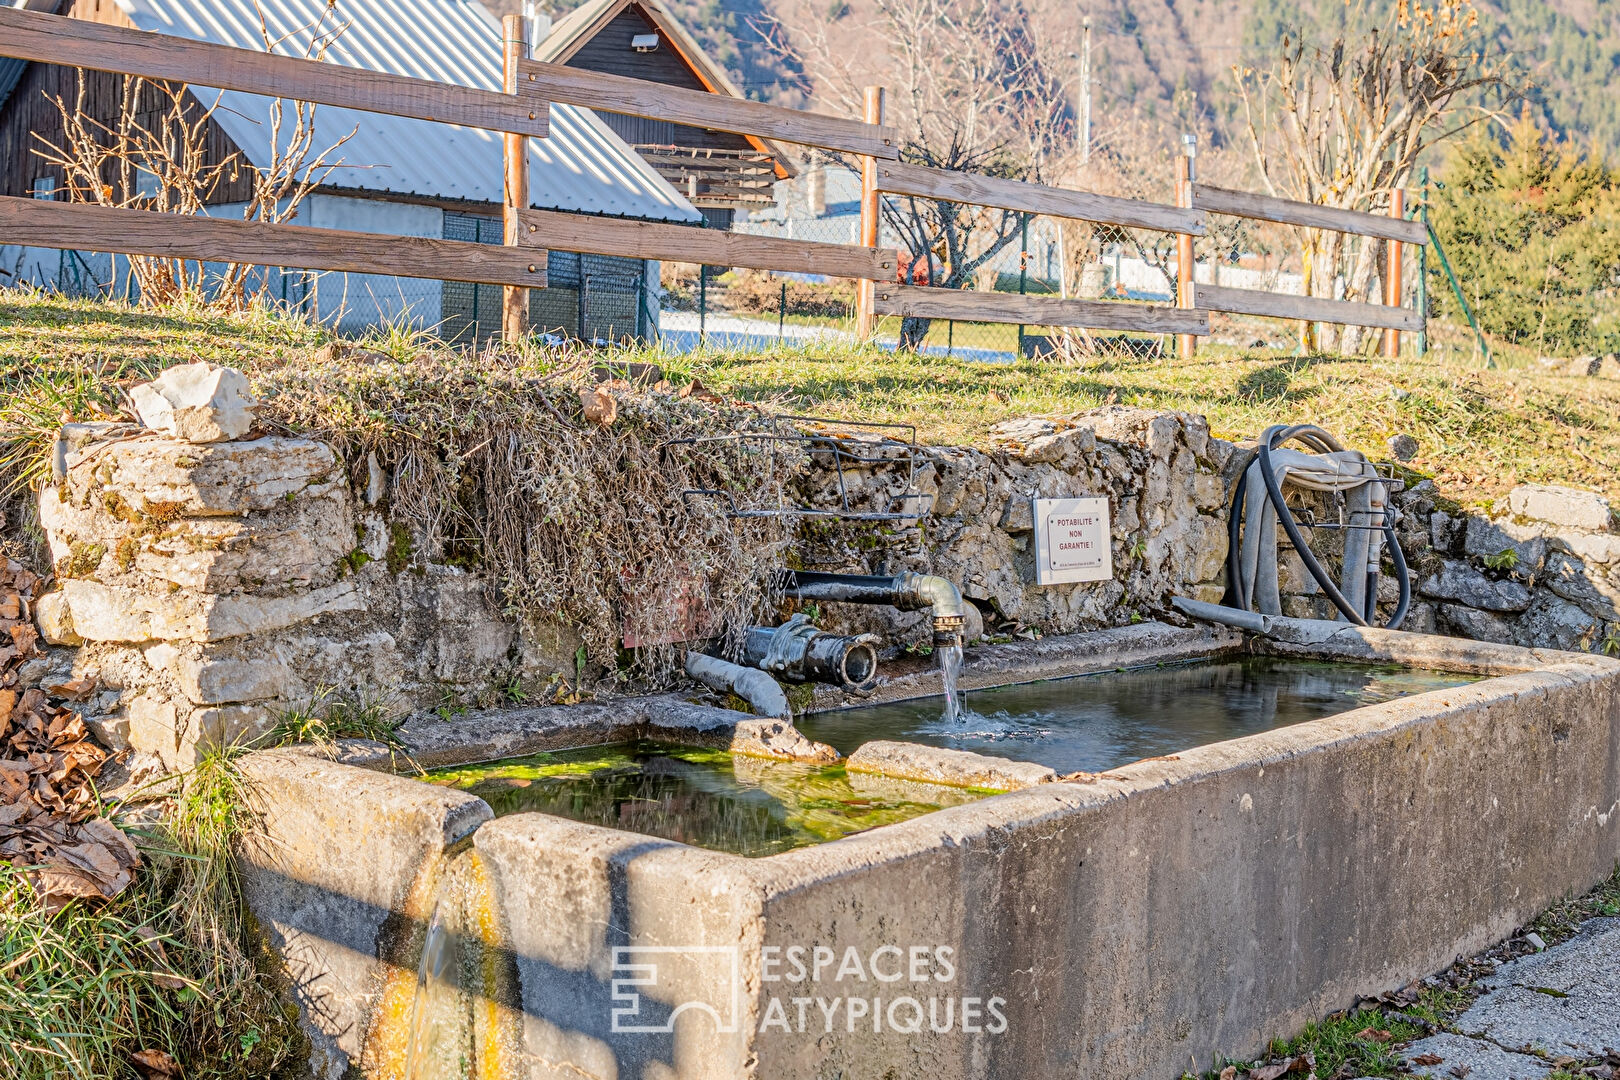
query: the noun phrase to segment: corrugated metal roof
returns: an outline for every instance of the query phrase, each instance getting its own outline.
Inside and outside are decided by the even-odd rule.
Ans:
[[[492,90],[500,90],[500,23],[475,0],[274,0],[221,0],[116,0],[139,29],[253,49],[263,48],[259,12],[272,39],[287,38],[274,51],[303,56],[313,33],[347,27],[326,54],[334,63]],[[316,109],[316,149],[327,147],[353,130],[356,134],[332,156],[344,163],[325,182],[339,188],[499,203],[504,184],[500,133],[322,105]],[[702,215],[589,110],[553,104],[548,139],[530,139],[531,201],[534,207],[660,220],[695,221]],[[215,118],[254,165],[264,166],[270,154],[269,98],[223,90]],[[215,95],[198,90],[200,98],[211,103]]]

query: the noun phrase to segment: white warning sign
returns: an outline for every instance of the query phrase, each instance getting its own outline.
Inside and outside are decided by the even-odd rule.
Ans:
[[[1108,500],[1102,496],[1070,499],[1035,499],[1033,518],[1036,529],[1036,578],[1039,585],[1108,580],[1112,578],[1111,529]]]

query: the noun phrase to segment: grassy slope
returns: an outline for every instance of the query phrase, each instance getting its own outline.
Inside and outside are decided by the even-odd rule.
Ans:
[[[1422,447],[1413,465],[1462,501],[1484,502],[1523,482],[1561,483],[1600,490],[1620,500],[1620,381],[1547,375],[1527,367],[1485,371],[1465,358],[1385,361],[1306,357],[1205,346],[1195,362],[1110,359],[1080,369],[1033,362],[992,365],[829,345],[749,354],[713,351],[689,356],[635,356],[663,363],[677,383],[695,376],[711,387],[743,399],[841,419],[913,423],[924,442],[984,444],[996,422],[1025,414],[1065,415],[1111,403],[1203,413],[1219,436],[1250,438],[1270,423],[1313,421],[1340,435],[1347,444],[1380,456],[1390,435],[1410,433]],[[81,418],[93,398],[111,404],[108,382],[131,382],[168,363],[201,359],[247,367],[293,361],[327,339],[321,330],[264,315],[230,318],[142,313],[117,306],[0,294],[0,428],[49,426],[69,413]],[[401,334],[371,343],[403,359],[419,345]],[[43,394],[42,378],[56,388]]]

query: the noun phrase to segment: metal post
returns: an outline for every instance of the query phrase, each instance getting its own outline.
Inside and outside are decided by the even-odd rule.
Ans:
[[[880,198],[877,188],[877,159],[863,155],[860,159],[862,188],[859,245],[875,248],[878,244],[880,229]],[[875,302],[875,283],[864,279],[858,282],[856,335],[863,341],[872,339],[876,329]],[[884,88],[873,86],[865,89],[865,123],[881,126],[884,121],[886,94]]]
[[[1028,225],[1029,219],[1026,214],[1022,219],[1020,239],[1020,266],[1019,285],[1020,295],[1027,295],[1027,264],[1029,255],[1028,248]],[[1024,355],[1026,326],[1019,324],[1017,339],[1017,359],[1022,360]]]
[[[781,285],[780,301],[779,306],[779,343],[785,341],[785,317],[787,302],[787,281],[784,279]]]
[[[520,244],[521,228],[518,213],[529,206],[529,169],[527,136],[507,132],[503,137],[505,176],[503,209],[504,243],[507,247]],[[521,15],[507,15],[503,19],[503,91],[516,96],[519,89],[519,65],[527,56],[525,21]],[[507,285],[503,290],[502,329],[504,339],[510,343],[526,338],[529,330],[529,289]]]
[[[1418,279],[1416,287],[1416,304],[1418,312],[1424,317],[1423,328],[1418,332],[1417,347],[1419,357],[1426,356],[1428,349],[1427,318],[1428,312],[1427,273],[1427,259],[1428,245],[1425,243],[1418,248]],[[1420,181],[1422,192],[1418,215],[1427,230],[1428,224],[1429,185],[1428,169],[1426,165],[1420,171]]]
[[[700,317],[699,336],[699,346],[703,345],[706,341],[707,277],[707,265],[700,265],[699,294],[699,313]]]
[[[587,335],[588,307],[588,296],[590,284],[590,277],[584,273],[583,262],[584,256],[580,255],[581,264],[577,302],[578,337],[581,342],[589,342]]]
[[[1386,294],[1385,301],[1388,306],[1397,307],[1402,305],[1402,243],[1392,239],[1386,241],[1386,267],[1385,276]],[[1389,216],[1398,220],[1405,220],[1405,190],[1397,188],[1390,191]],[[1400,331],[1386,328],[1384,335],[1383,351],[1385,358],[1398,358],[1400,351]]]
[[[1091,134],[1092,100],[1091,33],[1091,21],[1088,14],[1082,21],[1082,36],[1079,113],[1080,141],[1080,158],[1082,166],[1089,162]]]
[[[1194,237],[1189,234],[1178,234],[1178,270],[1176,303],[1178,308],[1189,309],[1196,307]],[[1178,172],[1176,190],[1177,206],[1186,209],[1193,208],[1194,157],[1196,150],[1196,136],[1187,133],[1183,138],[1183,153],[1176,158]],[[1195,355],[1198,340],[1194,334],[1178,335],[1178,353],[1181,359],[1190,361]]]

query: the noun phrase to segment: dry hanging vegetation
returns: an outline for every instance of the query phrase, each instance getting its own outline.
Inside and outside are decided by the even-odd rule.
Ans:
[[[595,384],[590,353],[468,356],[447,350],[421,350],[406,362],[327,347],[314,362],[254,372],[255,391],[265,403],[263,414],[290,430],[327,440],[349,461],[356,490],[366,490],[373,456],[386,477],[386,511],[396,530],[389,547],[390,569],[401,570],[423,558],[485,570],[493,600],[534,629],[577,628],[593,662],[656,682],[679,669],[682,648],[646,634],[632,658],[618,652],[627,628],[687,628],[716,633],[734,643],[753,618],[788,541],[789,522],[779,517],[733,518],[731,509],[783,507],[783,483],[794,466],[788,450],[733,435],[770,429],[768,413],[721,399],[694,383],[677,392],[668,382],[648,387],[617,378]]]

